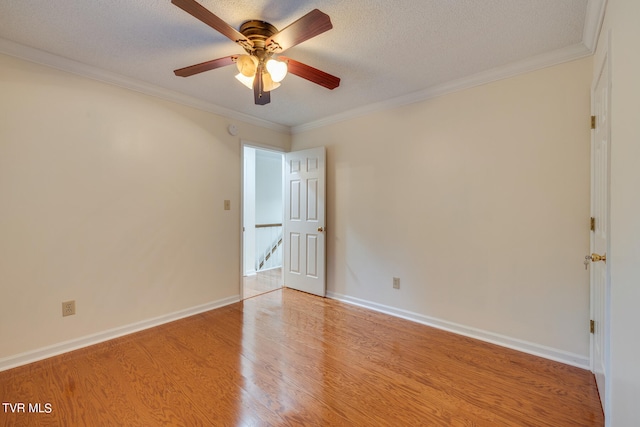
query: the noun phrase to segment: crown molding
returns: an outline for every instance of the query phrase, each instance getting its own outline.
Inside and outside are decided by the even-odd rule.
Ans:
[[[471,76],[435,86],[403,96],[393,98],[296,126],[291,127],[272,122],[232,110],[166,89],[52,54],[0,38],[0,52],[12,56],[89,78],[174,102],[226,117],[287,134],[296,134],[354,118],[430,99],[450,93],[489,83],[588,56],[594,53],[601,29],[608,0],[588,0],[582,42],[575,45],[482,72]]]
[[[0,53],[49,67],[134,91],[208,112],[231,119],[240,121],[276,131],[290,134],[290,127],[265,120],[229,109],[189,96],[138,80],[59,56],[5,39],[0,38]]]
[[[593,53],[595,52],[597,45],[597,41],[599,37],[601,30],[604,18],[607,2],[607,0],[588,0],[586,17],[585,18],[585,23],[583,29],[583,36],[582,43]]]
[[[428,88],[424,90],[354,109],[291,128],[291,133],[295,134],[365,115],[397,107],[430,99],[450,93],[540,69],[589,56],[595,52],[596,46],[600,33],[608,0],[588,0],[587,9],[583,31],[582,42],[571,46],[486,71],[464,78]]]
[[[539,55],[506,65],[488,70],[471,76],[449,82],[412,93],[351,110],[291,128],[291,133],[296,134],[350,119],[426,100],[500,80],[578,59],[591,55],[592,53],[584,44],[580,43],[568,47]]]

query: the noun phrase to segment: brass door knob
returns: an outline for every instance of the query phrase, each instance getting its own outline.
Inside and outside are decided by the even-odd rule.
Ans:
[[[600,255],[595,253],[590,254],[592,255],[585,257],[587,258],[594,262],[602,261],[606,263],[606,252],[604,255]]]
[[[324,230],[324,228],[322,227],[318,227],[317,230],[319,232],[323,232]]]

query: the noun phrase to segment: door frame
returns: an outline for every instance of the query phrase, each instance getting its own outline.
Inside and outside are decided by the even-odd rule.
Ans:
[[[243,282],[244,272],[244,219],[245,208],[244,204],[245,188],[245,147],[252,148],[258,150],[268,151],[281,154],[284,162],[284,156],[287,152],[285,149],[278,147],[242,139],[240,141],[240,225],[239,229],[240,237],[240,261],[239,266],[240,276],[240,281],[239,285],[240,289],[240,299],[244,300],[244,286]],[[284,284],[284,273],[279,284],[281,288]],[[282,190],[284,195],[284,179]],[[284,217],[284,202],[283,204],[283,219]],[[284,177],[284,167],[282,173]],[[283,240],[283,245],[285,244]]]

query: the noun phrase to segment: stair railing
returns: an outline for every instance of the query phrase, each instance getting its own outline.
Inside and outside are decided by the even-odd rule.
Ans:
[[[256,271],[266,270],[275,268],[282,267],[282,251],[283,233],[282,224],[256,224]]]

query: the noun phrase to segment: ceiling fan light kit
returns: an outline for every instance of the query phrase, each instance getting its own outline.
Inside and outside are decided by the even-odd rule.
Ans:
[[[250,77],[252,78],[255,74],[259,63],[256,57],[249,55],[239,55],[236,61],[237,68],[240,73],[246,77]]]
[[[287,73],[287,64],[272,58],[268,60],[264,66],[260,67],[260,61],[254,56],[244,54],[237,57],[236,62],[239,73],[236,77],[239,81],[250,89],[252,89],[256,72],[260,68],[262,69],[264,86],[264,91],[270,91],[280,86],[280,82],[283,80]]]
[[[246,76],[241,73],[238,73],[235,77],[238,81],[250,89],[254,89],[253,88],[254,75],[250,76]]]
[[[287,70],[288,71],[286,62],[284,62],[271,58],[266,63],[266,68],[274,82],[278,83],[282,81],[287,74]]]
[[[228,56],[175,70],[175,76],[186,77],[235,63],[239,72],[235,78],[254,91],[254,102],[259,105],[264,105],[270,102],[270,92],[280,86],[281,82],[289,72],[331,90],[339,86],[340,79],[315,68],[286,57],[277,58],[273,56],[333,28],[329,16],[316,9],[279,31],[270,23],[258,20],[250,20],[242,23],[239,32],[194,0],[172,0],[172,3],[240,45],[246,52],[246,54]]]

